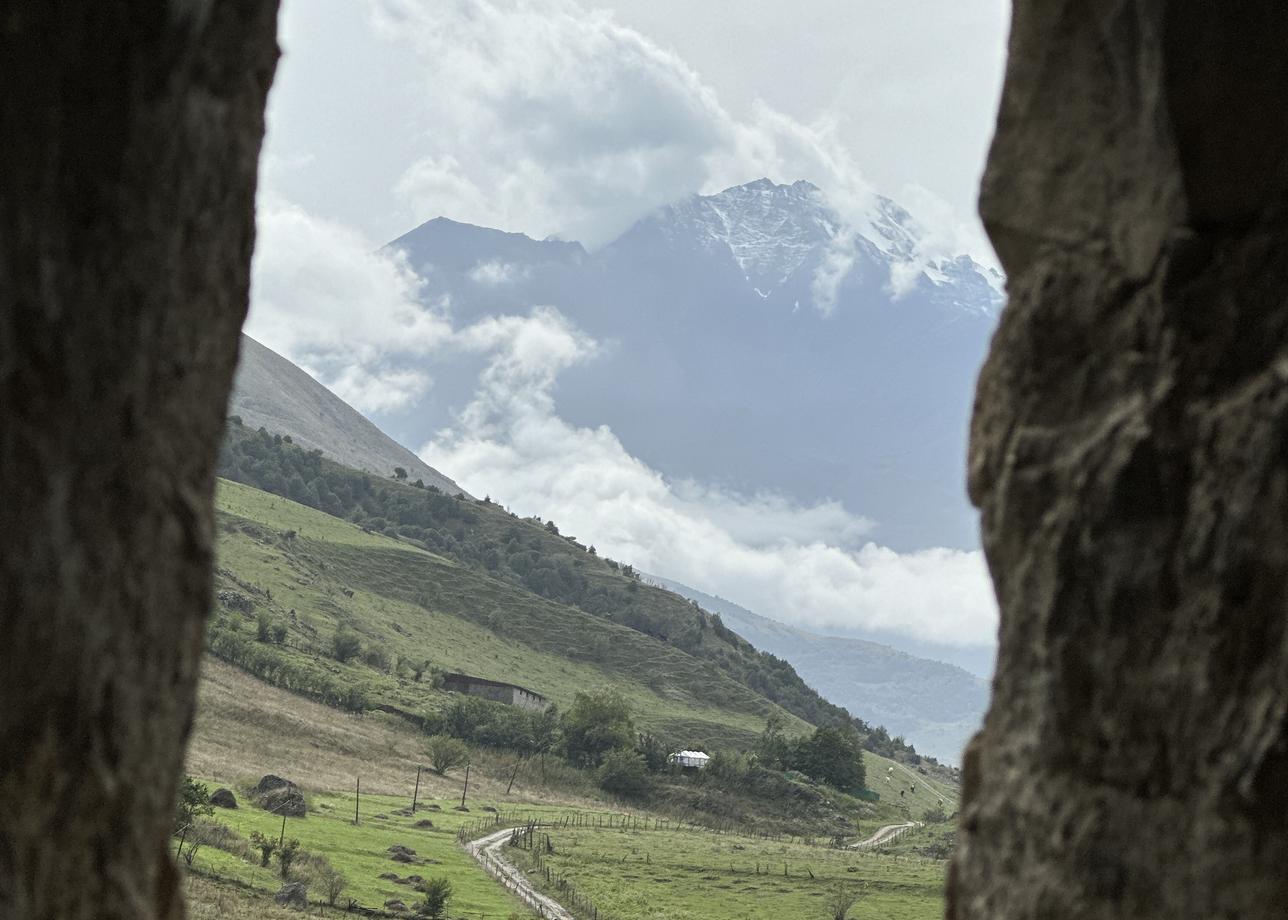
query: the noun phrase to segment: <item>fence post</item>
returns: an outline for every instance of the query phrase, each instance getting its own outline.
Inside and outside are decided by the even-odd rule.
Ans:
[[[360,777],[356,778],[355,803],[355,816],[353,822],[355,826],[359,824],[360,787]]]
[[[414,794],[413,798],[412,808],[413,816],[417,808],[419,784],[421,778],[422,766],[418,765],[417,770]]]

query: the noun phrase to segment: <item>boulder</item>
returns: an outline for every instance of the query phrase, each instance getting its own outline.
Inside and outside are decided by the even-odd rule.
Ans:
[[[277,904],[299,909],[306,909],[308,905],[307,886],[301,882],[288,882],[281,887],[274,897]]]
[[[423,819],[414,823],[413,827],[425,829],[434,827],[433,821],[429,819]]]
[[[396,873],[390,872],[386,872],[379,875],[378,878],[382,880],[388,880],[396,882],[399,882],[399,877]]]
[[[308,811],[303,794],[297,787],[290,786],[275,789],[259,797],[258,803],[262,808],[275,814],[290,817],[304,817]]]
[[[235,591],[229,590],[220,590],[217,594],[218,601],[225,609],[234,610],[249,614],[254,612],[254,603],[250,598]]]
[[[413,849],[404,845],[393,845],[388,848],[388,852],[395,855],[415,856],[417,852]]]
[[[296,784],[282,777],[271,774],[265,774],[251,791],[258,795],[262,795],[277,789],[284,788],[295,788]]]
[[[396,899],[391,899],[384,902],[384,908],[388,911],[395,913],[402,913],[407,911],[408,909],[403,901]]]
[[[232,791],[226,788],[220,788],[210,795],[210,802],[213,806],[230,809],[235,809],[238,807],[236,799]]]

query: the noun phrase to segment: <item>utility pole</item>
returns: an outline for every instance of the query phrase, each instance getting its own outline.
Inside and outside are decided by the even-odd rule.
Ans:
[[[466,796],[468,789],[469,775],[470,769],[470,765],[467,761],[466,772],[464,780],[464,787],[461,802],[461,809],[465,809]]]
[[[356,780],[355,803],[355,810],[354,825],[359,825],[360,784],[360,776]]]
[[[412,809],[413,815],[417,808],[418,792],[422,768],[419,764],[417,768],[415,788],[413,798]]]

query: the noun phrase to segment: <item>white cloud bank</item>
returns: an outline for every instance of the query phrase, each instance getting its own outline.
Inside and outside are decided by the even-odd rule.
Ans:
[[[833,502],[801,507],[778,495],[741,495],[688,482],[672,483],[629,454],[609,428],[576,428],[559,417],[550,391],[560,370],[593,357],[597,346],[548,307],[528,316],[489,321],[463,331],[460,337],[492,352],[477,393],[454,427],[440,434],[420,452],[425,461],[449,473],[474,494],[488,494],[508,503],[519,515],[542,515],[607,555],[719,595],[780,619],[817,628],[852,627],[890,631],[926,641],[963,646],[987,646],[994,641],[997,611],[981,554],[940,548],[903,554],[860,540],[871,524]]]
[[[620,23],[607,10],[587,8],[574,0],[367,0],[375,34],[415,54],[424,81],[421,152],[397,182],[396,191],[420,219],[441,215],[486,226],[578,240],[592,248],[608,242],[647,212],[698,191],[709,193],[763,176],[785,183],[804,178],[819,185],[844,222],[813,289],[822,310],[832,308],[840,279],[853,261],[856,233],[868,234],[876,195],[842,139],[834,115],[806,124],[758,102],[744,118],[732,114],[698,73],[674,53]],[[932,238],[907,255],[919,264],[959,254]],[[984,258],[990,252],[981,239],[952,240]]]
[[[421,368],[425,356],[443,345],[453,333],[444,311],[428,309],[418,301],[424,285],[400,254],[376,252],[373,243],[346,226],[311,215],[300,208],[269,196],[261,196],[257,211],[257,241],[252,274],[252,306],[246,329],[252,337],[296,362],[353,406],[365,412],[394,410],[408,406],[429,389],[432,380]]]

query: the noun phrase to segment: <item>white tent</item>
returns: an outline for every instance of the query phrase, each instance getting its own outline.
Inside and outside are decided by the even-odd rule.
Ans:
[[[670,763],[682,767],[703,769],[708,764],[710,757],[706,753],[698,751],[684,750],[670,755],[668,759]]]

